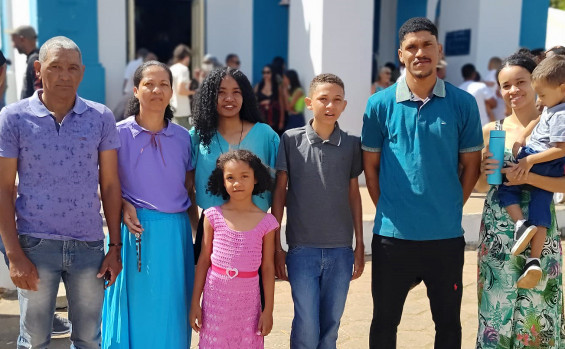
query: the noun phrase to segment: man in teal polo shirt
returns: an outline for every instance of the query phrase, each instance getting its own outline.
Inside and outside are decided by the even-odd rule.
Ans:
[[[413,283],[423,280],[426,286],[436,329],[435,348],[461,348],[460,310],[462,291],[462,273],[465,242],[461,225],[462,208],[479,176],[480,154],[483,144],[479,113],[476,102],[471,95],[436,77],[436,67],[443,49],[437,40],[438,32],[434,24],[426,18],[411,18],[399,30],[399,60],[406,65],[406,77],[390,87],[371,96],[364,115],[362,143],[366,183],[372,199],[377,208],[372,245],[372,278],[373,316],[370,334],[370,347],[383,349],[396,348],[396,332],[406,297]]]

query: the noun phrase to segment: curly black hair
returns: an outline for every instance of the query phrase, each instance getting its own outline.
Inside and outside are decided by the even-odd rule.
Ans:
[[[258,108],[254,91],[248,79],[240,70],[227,67],[223,67],[214,70],[205,78],[196,94],[194,108],[192,112],[194,126],[196,132],[200,138],[201,144],[208,148],[212,138],[217,131],[219,115],[217,109],[218,93],[221,82],[228,75],[232,77],[238,84],[242,94],[243,101],[239,115],[240,119],[251,123],[264,122]]]
[[[225,200],[229,200],[229,196],[224,185],[224,179],[223,170],[226,163],[230,161],[241,161],[247,163],[253,170],[255,179],[257,182],[254,187],[252,194],[257,195],[273,189],[274,182],[269,170],[255,154],[247,150],[233,150],[223,154],[217,159],[215,168],[209,178],[207,185],[207,192],[213,195],[220,196]]]
[[[168,66],[163,63],[158,61],[153,60],[145,62],[137,68],[134,74],[133,79],[134,86],[138,89],[143,76],[144,71],[148,68],[152,66],[158,66],[165,70],[168,73],[171,86],[172,86],[173,80],[172,73]],[[125,115],[129,116],[134,115],[138,115],[140,112],[140,104],[138,99],[134,95],[129,99],[125,114]],[[168,104],[164,113],[164,118],[169,121],[173,119],[173,114],[172,110]]]

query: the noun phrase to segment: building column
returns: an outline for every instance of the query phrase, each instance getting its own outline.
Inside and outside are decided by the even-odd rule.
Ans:
[[[253,0],[226,1],[224,0],[206,0],[203,4],[205,7],[205,41],[204,54],[210,54],[214,56],[223,64],[227,54],[234,53],[239,56],[241,63],[240,70],[253,82],[253,75],[254,58],[253,49]]]
[[[253,0],[253,67],[252,82],[256,85],[262,78],[262,70],[264,65],[271,63],[274,57],[281,56],[287,63],[288,43],[288,37],[289,15],[288,5],[281,4],[280,0]]]
[[[522,11],[520,29],[520,46],[530,49],[534,49],[545,48],[547,22],[548,18],[548,9],[550,4],[549,0],[522,0]]]
[[[374,28],[374,34],[379,36],[378,41],[379,43],[377,52],[378,54],[378,62],[380,67],[387,62],[392,62],[398,65],[397,27],[396,23],[397,15],[397,0],[380,0],[375,2],[375,7],[380,2],[380,19],[378,28]]]
[[[338,75],[345,83],[345,98],[349,102],[339,121],[341,128],[359,136],[362,126],[362,118],[368,98],[370,94],[372,57],[374,0],[358,0],[353,7],[349,2],[341,1],[306,0],[292,0],[290,4],[289,23],[289,49],[288,68],[296,70],[306,91],[311,80],[316,75],[322,73],[332,73]],[[306,119],[311,118],[311,113],[306,113]]]
[[[83,80],[79,88],[78,93],[81,97],[103,103],[105,102],[105,84],[104,67],[99,63],[98,16],[97,0],[68,0],[64,1],[50,0],[30,0],[30,13],[30,24],[37,24],[38,45],[55,36],[63,35],[73,40],[81,48],[83,64],[86,66]]]

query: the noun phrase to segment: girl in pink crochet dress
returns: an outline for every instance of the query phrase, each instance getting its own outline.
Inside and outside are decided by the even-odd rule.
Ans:
[[[253,204],[251,196],[270,190],[272,186],[272,178],[268,170],[257,156],[246,150],[236,150],[225,153],[218,158],[215,169],[210,177],[207,190],[214,195],[221,195],[227,202],[221,206],[212,207],[204,211],[204,233],[201,253],[197,264],[192,301],[189,318],[192,328],[200,334],[199,348],[264,348],[264,337],[270,333],[273,323],[274,289],[274,231],[279,225],[274,216],[263,211]],[[261,270],[265,299],[265,308],[261,311],[258,277],[259,266]],[[202,307],[199,303],[202,294]]]

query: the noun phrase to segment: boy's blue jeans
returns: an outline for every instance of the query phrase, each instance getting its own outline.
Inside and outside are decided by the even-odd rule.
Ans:
[[[328,248],[317,248],[297,246],[289,249],[286,259],[289,281],[290,281],[294,306],[294,314],[290,342],[290,348],[295,349],[335,349],[341,317],[343,313],[353,269],[354,259],[352,247]]]
[[[527,188],[530,192],[529,212],[528,219],[529,223],[538,226],[549,228],[551,225],[551,216],[550,207],[553,197],[553,193],[536,187],[519,185],[513,186],[507,186],[503,184],[498,187],[498,197],[501,205],[505,207],[514,204],[519,204],[521,200],[521,191]],[[565,175],[565,157],[547,162],[536,164],[531,168],[530,172],[543,176],[554,177],[561,177]],[[526,146],[521,149],[516,158],[517,160],[539,152],[532,150],[530,147]]]
[[[71,340],[73,344],[70,348],[83,349],[89,349],[100,348],[101,336],[101,315],[104,292],[104,279],[96,277],[104,257],[104,240],[88,242],[75,240],[66,241],[43,239],[20,235],[19,240],[24,253],[36,267],[39,275],[38,291],[23,290],[18,288],[18,295],[20,306],[20,334],[18,338],[17,348],[48,348],[50,341],[57,294],[61,277],[65,285],[69,311],[69,318],[72,324]]]

